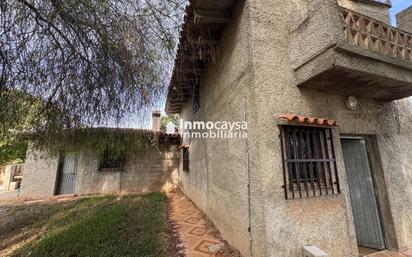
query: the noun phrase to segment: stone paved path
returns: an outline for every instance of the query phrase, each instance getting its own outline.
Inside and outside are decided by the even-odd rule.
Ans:
[[[176,224],[176,230],[182,243],[181,248],[182,246],[187,257],[204,257],[217,256],[217,250],[224,247],[224,244],[219,237],[217,230],[213,228],[213,226],[209,225],[204,215],[184,194],[178,191],[169,194],[171,206],[170,220]]]

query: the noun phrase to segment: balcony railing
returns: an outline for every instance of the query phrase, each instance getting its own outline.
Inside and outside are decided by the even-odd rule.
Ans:
[[[391,57],[412,62],[412,34],[400,30],[396,28],[374,19],[341,7],[341,16],[343,20],[345,39],[347,43],[378,53]]]

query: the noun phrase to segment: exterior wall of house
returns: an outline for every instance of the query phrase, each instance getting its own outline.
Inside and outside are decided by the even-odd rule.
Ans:
[[[397,24],[398,28],[399,28],[406,31],[410,33],[412,33],[412,6],[411,6],[405,10],[402,11],[396,15]]]
[[[374,135],[377,139],[392,213],[390,213],[388,223],[393,219],[397,241],[390,246],[396,248],[404,248],[411,244],[409,237],[412,230],[408,212],[411,208],[412,197],[410,187],[407,183],[401,182],[399,178],[410,177],[410,169],[411,159],[401,154],[410,152],[411,146],[408,141],[411,135],[406,124],[412,114],[410,109],[403,108],[404,101],[383,104],[367,99],[360,99],[360,111],[349,111],[344,104],[346,96],[333,95],[314,90],[298,88],[288,57],[294,54],[288,51],[290,43],[290,22],[295,20],[293,13],[300,10],[294,2],[300,1],[282,2],[278,1],[256,0],[252,9],[257,12],[251,14],[253,60],[255,83],[251,88],[259,88],[256,92],[252,92],[250,107],[256,114],[256,120],[251,120],[251,131],[256,126],[256,143],[251,144],[252,159],[257,158],[256,165],[252,169],[252,176],[255,181],[255,196],[262,200],[255,210],[260,210],[258,216],[265,225],[264,231],[267,238],[259,244],[266,247],[266,256],[280,251],[282,256],[298,256],[303,245],[312,244],[317,245],[333,256],[357,256],[356,239],[345,171],[339,138],[339,134]],[[338,196],[303,200],[285,201],[281,186],[283,177],[278,135],[279,131],[273,124],[276,117],[288,113],[319,117],[325,117],[338,120],[342,127],[335,131],[335,143],[342,194]],[[363,13],[372,17],[375,11],[375,6],[365,7]],[[304,45],[321,44],[321,42],[305,42]],[[400,205],[400,198],[407,204]],[[279,42],[277,38],[285,39]],[[277,217],[269,220],[268,217]],[[269,201],[263,199],[274,199]]]
[[[83,152],[79,154],[78,165],[78,174],[76,178],[76,193],[81,195],[94,194],[131,193],[140,193],[158,191],[168,191],[177,187],[178,179],[179,153],[176,145],[172,146],[162,146],[158,149],[153,148],[130,154],[126,159],[125,167],[123,172],[115,171],[97,171],[98,167],[98,157],[96,152],[92,151]]]
[[[13,169],[12,171],[11,166],[5,166],[3,174],[3,183],[2,183],[4,191],[5,190],[10,190],[10,183],[12,182],[13,178]],[[13,188],[12,190],[14,190]]]
[[[247,174],[247,162],[245,146],[246,141],[242,139],[206,139],[184,138],[183,144],[189,144],[190,169],[188,173],[181,170],[180,177],[180,187],[184,193],[192,199],[196,205],[204,211],[220,231],[222,235],[230,244],[235,245],[246,257],[248,250],[248,229]],[[250,86],[253,75],[250,65],[250,51],[248,43],[248,6],[239,4],[234,12],[234,20],[224,31],[222,41],[219,45],[219,54],[215,62],[210,65],[206,75],[201,81],[200,88],[200,107],[197,112],[193,114],[191,102],[186,104],[181,115],[182,119],[189,121],[244,121],[245,90]]]
[[[206,212],[226,239],[246,256],[248,252],[247,227],[248,222],[246,160],[249,152],[251,187],[251,225],[253,256],[275,256],[290,257],[301,256],[304,245],[316,245],[327,252],[331,257],[358,257],[356,237],[340,140],[340,135],[368,135],[376,140],[377,154],[383,175],[382,183],[387,189],[379,188],[379,200],[387,200],[390,208],[383,211],[389,248],[403,249],[411,245],[412,224],[410,212],[412,208],[412,179],[411,108],[407,100],[382,103],[367,99],[359,99],[360,107],[359,111],[349,111],[345,106],[346,97],[309,89],[298,88],[292,61],[297,58],[290,51],[291,39],[291,32],[300,26],[310,26],[323,24],[307,24],[314,21],[306,19],[322,6],[336,8],[337,2],[296,0],[292,1],[272,0],[251,0],[238,4],[233,21],[226,29],[219,47],[223,51],[214,64],[209,65],[200,87],[200,109],[193,115],[190,103],[186,105],[182,113],[184,120],[243,120],[246,109],[248,125],[248,151],[243,142],[231,140],[183,140],[190,144],[190,173],[181,172],[181,186],[184,192],[200,207]],[[342,191],[340,195],[297,200],[284,200],[282,163],[277,116],[290,113],[338,120],[342,127],[333,131],[339,177]],[[364,5],[361,12],[373,17],[377,15],[375,5]],[[312,41],[298,43],[321,49],[322,40],[314,37]],[[387,10],[375,18],[383,19],[388,15]]]
[[[57,178],[57,174],[59,159],[58,154],[53,155],[49,155],[43,152],[36,149],[30,144],[27,151],[24,167],[24,176],[22,181],[21,190],[21,195],[25,197],[32,198],[41,198],[50,196],[54,195]]]
[[[1,166],[0,164],[0,190],[6,189],[5,182],[5,166]]]
[[[124,171],[98,171],[98,153],[94,151],[84,151],[77,153],[77,172],[75,188],[75,193],[79,195],[98,194],[127,193],[140,193],[156,191],[167,191],[176,188],[178,181],[179,153],[177,145],[167,143],[155,148],[146,149],[139,152],[132,153],[127,156]],[[44,153],[38,153],[34,149],[30,148],[27,153],[27,157],[22,185],[22,196],[37,198],[41,198],[54,195],[57,181],[57,174],[59,157],[51,157]]]

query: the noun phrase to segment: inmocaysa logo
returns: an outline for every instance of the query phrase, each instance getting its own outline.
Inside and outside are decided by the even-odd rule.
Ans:
[[[248,127],[248,123],[244,121],[188,121],[180,120],[179,126],[179,130],[182,134],[183,138],[195,138],[218,139],[246,139],[248,135],[247,132]]]

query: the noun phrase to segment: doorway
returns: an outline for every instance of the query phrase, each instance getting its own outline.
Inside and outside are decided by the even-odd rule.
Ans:
[[[66,153],[61,156],[60,163],[58,171],[58,181],[56,193],[57,195],[70,194],[74,194],[75,192],[75,186],[77,171],[77,157],[75,153]]]
[[[386,247],[380,207],[377,194],[373,166],[371,163],[371,158],[366,138],[342,138],[341,142],[347,177],[355,227],[358,246],[380,250],[384,250]]]

